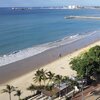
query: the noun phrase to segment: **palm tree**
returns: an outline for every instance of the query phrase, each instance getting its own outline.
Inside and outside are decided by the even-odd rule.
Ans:
[[[17,90],[15,95],[13,96],[18,96],[19,100],[21,100],[20,97],[22,93],[21,90]]]
[[[29,90],[32,92],[34,92],[36,90],[36,86],[32,84],[26,89]]]
[[[57,85],[58,84],[60,90],[60,86],[60,85],[62,81],[62,76],[60,75],[56,75],[54,81]],[[60,91],[59,92],[59,98],[60,96]]]
[[[39,83],[40,87],[41,85],[42,78],[41,74],[41,70],[37,70],[35,74],[35,78],[34,76],[33,78],[36,83]]]
[[[3,88],[2,93],[8,93],[9,95],[9,100],[11,100],[11,94],[14,90],[15,92],[15,87],[14,86],[6,85],[6,89],[4,89]]]
[[[60,84],[62,81],[62,76],[60,75],[56,75],[54,79],[54,82],[60,86]]]
[[[33,78],[36,83],[39,83],[40,87],[41,85],[42,80],[44,82],[44,86],[47,79],[46,72],[46,70],[40,69],[42,70],[37,70],[34,78]]]
[[[46,73],[48,77],[49,80],[47,84],[48,85],[53,81],[55,74],[56,73],[53,73],[50,71]]]
[[[46,72],[47,71],[42,69],[40,70],[41,72],[42,79],[44,83],[44,87],[45,85],[45,83],[47,79]]]

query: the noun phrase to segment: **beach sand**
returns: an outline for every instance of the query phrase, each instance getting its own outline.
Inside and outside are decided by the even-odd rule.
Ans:
[[[78,55],[87,51],[88,51],[88,49],[94,46],[99,45],[100,45],[100,41],[98,41],[96,42],[91,44],[83,48],[77,50],[72,53],[69,54],[62,57],[60,57],[56,60],[48,64],[41,67],[42,68],[48,70],[46,71],[51,71],[55,73],[55,74],[59,74],[65,76],[70,76],[68,77],[75,76],[76,74],[76,72],[71,69],[69,63],[71,58],[72,58]],[[32,94],[31,92],[26,90],[26,89],[31,83],[35,84],[34,83],[32,79],[34,76],[34,74],[36,70],[33,71],[27,74],[15,79],[4,84],[1,84],[0,89],[1,91],[4,87],[5,89],[5,85],[8,84],[12,85],[16,87],[18,87],[19,90],[20,88],[23,92],[22,96],[20,97],[24,97],[29,95]],[[10,95],[6,94],[0,94],[0,100],[9,100],[8,96]],[[18,97],[14,97],[12,93],[12,100],[18,100]]]

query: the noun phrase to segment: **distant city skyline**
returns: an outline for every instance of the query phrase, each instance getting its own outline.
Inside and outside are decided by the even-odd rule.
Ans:
[[[36,7],[51,6],[62,6],[73,5],[88,6],[100,6],[100,0],[0,0],[0,7]]]

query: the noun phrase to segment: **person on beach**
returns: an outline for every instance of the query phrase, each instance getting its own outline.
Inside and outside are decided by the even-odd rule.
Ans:
[[[61,52],[59,55],[60,59],[62,55],[61,56]]]

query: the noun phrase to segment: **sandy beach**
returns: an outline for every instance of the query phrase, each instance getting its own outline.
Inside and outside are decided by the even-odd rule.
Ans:
[[[59,74],[65,76],[70,76],[68,77],[75,76],[76,74],[76,72],[71,69],[69,63],[71,58],[72,58],[80,54],[85,52],[90,48],[96,45],[100,45],[100,41],[96,41],[98,42],[95,42],[85,47],[75,51],[75,52],[69,54],[59,58],[59,59],[56,60],[48,64],[42,66],[42,68],[48,70],[46,71],[51,71],[55,73],[55,74]],[[15,79],[8,82],[4,84],[1,84],[0,89],[1,90],[6,86],[4,85],[9,84],[14,86],[17,87],[23,91],[22,97],[24,97],[30,94],[31,94],[31,92],[26,90],[26,89],[31,83],[35,84],[34,83],[32,79],[36,70],[35,68],[35,70],[27,74]],[[8,95],[6,94],[0,94],[0,100],[8,100]],[[18,98],[13,96],[12,94],[12,100],[17,100]]]

